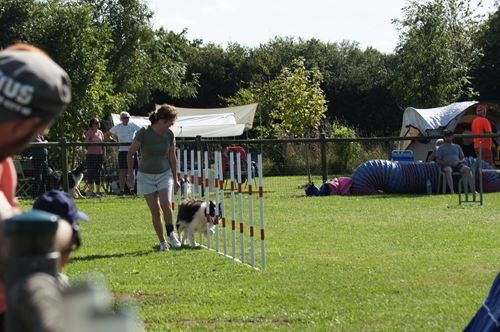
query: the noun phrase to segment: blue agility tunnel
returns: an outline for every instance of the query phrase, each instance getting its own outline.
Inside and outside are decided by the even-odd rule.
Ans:
[[[440,168],[434,161],[429,163],[415,162],[402,163],[385,160],[370,160],[358,166],[352,174],[352,180],[351,193],[354,195],[370,195],[380,193],[423,193],[427,192],[426,184],[428,179],[431,184],[433,193],[437,192]],[[483,173],[483,192],[493,192],[500,191],[500,173]],[[466,157],[465,162],[470,168],[477,159],[470,157]],[[488,169],[493,168],[487,163],[482,160],[482,169]],[[479,179],[478,172],[475,176],[477,185]]]

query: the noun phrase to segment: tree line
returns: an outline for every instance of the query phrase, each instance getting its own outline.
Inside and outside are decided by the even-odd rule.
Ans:
[[[64,134],[69,140],[80,141],[89,119],[127,110],[136,115],[145,115],[157,103],[167,102],[184,107],[217,107],[259,101],[259,110],[252,135],[263,137],[304,136],[315,135],[318,130],[339,126],[351,127],[360,135],[387,135],[397,133],[404,108],[410,106],[421,108],[441,106],[452,102],[473,99],[487,101],[498,99],[500,87],[500,12],[498,2],[496,11],[488,16],[480,15],[481,2],[469,0],[450,0],[408,1],[402,11],[402,19],[392,22],[399,33],[399,41],[393,53],[386,54],[370,47],[362,49],[356,41],[325,42],[315,39],[277,37],[253,48],[234,43],[224,46],[188,39],[186,30],[179,33],[152,26],[151,20],[154,14],[142,0],[0,0],[0,48],[20,40],[42,48],[69,72],[73,85],[73,101],[62,119],[56,122],[49,138],[56,140]]]

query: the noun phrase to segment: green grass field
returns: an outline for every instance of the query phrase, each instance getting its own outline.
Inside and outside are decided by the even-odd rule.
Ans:
[[[243,266],[206,249],[158,252],[158,243],[151,224],[149,212],[143,199],[110,197],[77,201],[79,208],[90,215],[92,221],[82,225],[84,244],[66,270],[71,279],[81,278],[94,271],[103,274],[117,299],[134,298],[146,331],[189,330],[263,330],[374,331],[461,331],[479,308],[500,268],[500,193],[486,194],[483,207],[478,204],[458,205],[458,196],[444,195],[388,195],[357,197],[303,197],[304,177],[264,179],[273,185],[283,181],[295,184],[296,191],[280,192],[279,185],[268,187],[265,194],[267,269],[262,272]],[[258,201],[254,199],[254,205],[257,217]]]

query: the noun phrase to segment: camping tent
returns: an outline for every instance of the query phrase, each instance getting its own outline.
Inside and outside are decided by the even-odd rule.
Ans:
[[[178,113],[178,117],[175,123],[171,128],[176,137],[194,137],[199,136],[206,137],[229,137],[242,135],[243,133],[252,128],[255,114],[258,103],[233,107],[220,108],[202,109],[184,108],[176,107]],[[130,121],[142,127],[151,124],[147,116],[131,116]],[[113,125],[120,123],[119,114],[112,114]]]
[[[418,109],[411,107],[406,108],[403,115],[400,137],[415,136],[423,136],[422,139],[411,141],[401,141],[399,147],[402,150],[408,149],[413,150],[415,160],[425,160],[428,152],[434,149],[435,141],[424,137],[442,135],[444,129],[448,129],[458,134],[470,134],[471,124],[476,115],[475,106],[479,103],[475,101],[467,101],[454,103],[446,106],[428,109]],[[487,103],[488,107],[487,117],[491,124],[494,131],[500,126],[500,108],[498,104]],[[473,155],[472,140],[467,140],[460,142],[466,155]]]

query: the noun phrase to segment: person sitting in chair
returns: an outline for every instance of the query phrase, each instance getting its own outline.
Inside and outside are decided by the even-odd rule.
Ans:
[[[447,183],[451,193],[454,194],[452,172],[460,172],[462,177],[467,176],[467,179],[471,192],[474,192],[475,190],[471,169],[464,163],[464,154],[460,145],[453,143],[453,133],[449,130],[444,130],[444,143],[437,149],[436,156],[436,160],[439,166],[440,166],[446,177]]]
[[[428,155],[426,159],[426,162],[436,162],[436,156],[438,148],[444,143],[444,139],[440,138],[438,140],[437,138],[435,145],[434,150],[429,150]]]

